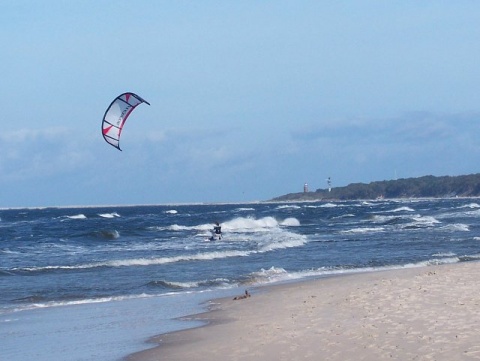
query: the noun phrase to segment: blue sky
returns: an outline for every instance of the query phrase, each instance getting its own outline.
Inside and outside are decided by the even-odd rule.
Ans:
[[[32,1],[21,0],[4,3],[0,15],[1,58],[0,207],[227,202],[266,200],[291,192],[302,191],[305,181],[311,190],[326,187],[326,178],[331,177],[333,186],[427,175],[456,175],[477,173],[480,153],[480,3],[472,1],[215,1]],[[103,113],[115,96],[126,91],[133,91],[152,104],[138,106],[126,123],[121,140],[122,153],[105,143],[99,130]]]

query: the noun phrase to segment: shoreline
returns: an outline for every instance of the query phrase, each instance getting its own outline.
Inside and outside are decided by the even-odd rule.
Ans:
[[[480,269],[480,262],[466,262],[453,264],[353,274],[258,287],[250,289],[252,297],[240,300],[226,299],[213,300],[207,312],[185,318],[205,322],[203,326],[152,337],[149,341],[155,347],[127,356],[124,361],[183,360],[191,358],[199,360],[248,360],[257,359],[277,361],[282,360],[319,359],[336,361],[357,360],[420,360],[425,359],[446,360],[467,360],[480,357],[477,330],[480,319],[480,286],[476,279]]]

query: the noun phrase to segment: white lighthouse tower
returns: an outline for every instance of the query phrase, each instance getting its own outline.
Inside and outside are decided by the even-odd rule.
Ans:
[[[308,184],[306,183],[304,183],[304,193],[307,193],[308,191]]]

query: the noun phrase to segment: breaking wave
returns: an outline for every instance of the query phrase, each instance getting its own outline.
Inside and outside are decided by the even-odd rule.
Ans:
[[[340,231],[340,233],[347,234],[359,234],[368,233],[381,232],[385,231],[385,228],[383,227],[361,227],[357,228],[352,228],[354,229]]]
[[[458,257],[453,254],[447,253],[445,254],[431,255],[436,258],[414,263],[393,265],[374,267],[361,267],[357,268],[345,267],[323,267],[316,269],[306,270],[293,272],[289,272],[283,268],[273,266],[268,269],[262,269],[257,272],[252,272],[244,283],[250,285],[257,285],[279,283],[311,278],[316,278],[337,275],[371,272],[400,269],[419,268],[430,266],[446,264],[450,264],[475,260],[476,258],[471,256],[467,257]]]
[[[231,220],[222,222],[221,224],[223,232],[233,232],[237,233],[242,232],[262,232],[269,231],[275,228],[284,227],[295,227],[301,225],[297,218],[291,217],[282,220],[278,220],[270,216],[261,218],[247,217],[238,217]],[[186,231],[210,231],[213,227],[213,223],[209,223],[205,224],[201,224],[189,226],[185,225],[173,224],[167,227],[153,227],[153,229],[160,231],[164,231],[164,230],[181,232]]]
[[[117,213],[115,212],[111,213],[107,213],[99,214],[100,217],[105,218],[111,219],[112,218],[120,217],[121,216]]]
[[[170,289],[175,290],[180,290],[191,289],[201,287],[226,287],[231,286],[230,281],[227,279],[222,278],[218,278],[213,280],[193,281],[188,282],[170,281],[161,280],[155,281],[151,281],[146,285],[153,288]]]
[[[83,214],[79,214],[77,215],[69,216],[65,216],[65,218],[75,220],[83,220],[88,218]]]
[[[415,210],[409,207],[404,206],[404,207],[397,208],[390,211],[388,212],[414,212]]]

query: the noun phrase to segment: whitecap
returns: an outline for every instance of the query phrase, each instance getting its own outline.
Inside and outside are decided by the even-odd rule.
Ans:
[[[480,208],[480,205],[476,203],[469,203],[471,204],[464,205],[459,208],[469,208],[471,209]]]
[[[66,218],[71,219],[87,219],[87,217],[83,214],[77,214],[79,215],[67,216],[66,217]]]
[[[325,208],[332,208],[339,207],[336,204],[332,203],[325,203],[327,204],[323,204],[318,207]]]
[[[425,226],[433,226],[433,225],[441,223],[440,221],[439,221],[435,218],[431,216],[423,216],[417,215],[412,217],[412,218],[416,223],[416,225]]]
[[[442,253],[436,253],[431,256],[435,257],[451,257],[456,256],[456,254],[452,252],[446,252]]]
[[[299,236],[299,238],[287,238],[281,241],[273,242],[264,244],[264,245],[259,248],[258,253],[264,253],[272,251],[281,249],[294,248],[303,246],[306,242],[306,238],[303,236]]]
[[[457,223],[455,224],[450,224],[440,228],[442,230],[459,231],[466,232],[470,231],[469,226],[465,224]]]
[[[403,207],[397,208],[390,211],[391,212],[414,212],[415,210],[409,207],[405,206]]]
[[[301,209],[301,207],[297,205],[281,205],[276,208],[277,210],[288,209]]]
[[[357,234],[378,232],[382,232],[385,230],[384,227],[358,227],[360,228],[355,228],[348,230],[341,231],[341,233],[348,234]]]
[[[222,230],[225,230],[235,232],[259,232],[266,231],[270,229],[279,227],[279,222],[273,217],[268,216],[258,219],[251,217],[238,217],[230,221],[224,222],[222,224]],[[208,229],[212,229],[210,224]]]
[[[353,214],[349,213],[350,214],[339,215],[341,216],[332,217],[332,219],[338,219],[345,218],[354,217],[357,215]]]
[[[400,217],[396,216],[389,216],[377,215],[373,215],[372,220],[375,223],[390,223],[401,219]]]
[[[296,218],[290,217],[291,218],[287,218],[281,222],[280,221],[280,225],[284,226],[288,226],[293,227],[300,226],[300,222]]]
[[[183,226],[176,224],[174,224],[170,226],[169,225],[168,229],[174,231],[180,231],[196,229],[195,227],[191,227]]]
[[[100,217],[105,218],[111,218],[120,217],[120,215],[118,213],[114,212],[112,213],[107,213],[99,214]]]
[[[260,284],[264,283],[277,282],[281,280],[284,280],[288,278],[288,272],[284,268],[271,266],[273,267],[266,269],[262,269],[257,272],[252,272],[250,275],[251,282]]]
[[[283,226],[292,227],[300,225],[300,222],[295,217],[290,217],[280,221],[273,217],[269,216],[260,218],[248,217],[237,217],[231,220],[223,222],[221,224],[223,232],[234,232],[238,233],[253,232],[265,232]],[[201,224],[192,226],[186,226],[177,224],[173,224],[165,229],[173,231],[199,231],[203,234],[212,230],[213,228],[213,223],[209,223],[205,224]],[[159,227],[150,227],[151,229],[158,230],[164,230],[165,228]]]

